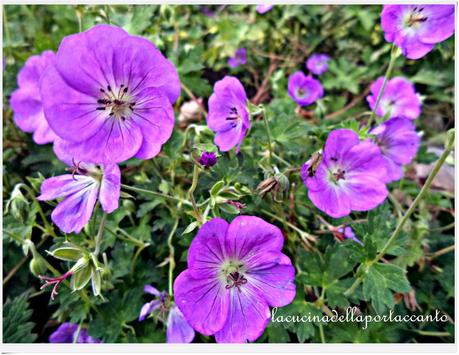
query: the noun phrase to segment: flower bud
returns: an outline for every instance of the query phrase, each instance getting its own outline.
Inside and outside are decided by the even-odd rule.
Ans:
[[[205,167],[210,167],[214,166],[217,162],[217,157],[215,153],[211,152],[203,152],[198,162]]]
[[[37,277],[46,273],[47,269],[47,266],[45,260],[40,256],[36,256],[38,257],[33,257],[29,264],[29,268],[32,274]]]
[[[198,101],[195,100],[186,102],[180,107],[180,113],[178,119],[180,128],[186,128],[189,124],[197,122],[200,120],[202,114],[200,105],[202,104],[202,99],[198,99]]]

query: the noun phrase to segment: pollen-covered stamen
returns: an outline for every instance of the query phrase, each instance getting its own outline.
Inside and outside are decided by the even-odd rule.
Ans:
[[[129,91],[129,87],[122,84],[117,89],[113,89],[109,84],[106,88],[101,88],[100,92],[104,95],[96,101],[100,105],[95,109],[103,111],[109,110],[109,117],[117,118],[124,121],[134,112],[134,108],[137,103],[133,101]]]
[[[408,18],[406,22],[407,26],[410,27],[417,26],[426,21],[427,21],[428,17],[423,14],[423,12],[424,8],[415,6],[411,12],[410,13]]]
[[[225,287],[226,289],[230,289],[233,287],[237,288],[240,293],[241,291],[240,287],[243,285],[247,283],[247,279],[241,274],[237,271],[235,271],[228,274],[227,279],[228,283]]]

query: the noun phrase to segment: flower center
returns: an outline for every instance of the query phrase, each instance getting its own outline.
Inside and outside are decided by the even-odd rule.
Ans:
[[[339,167],[335,167],[329,170],[329,177],[332,182],[336,184],[341,180],[345,180],[346,176],[346,172],[345,169],[342,168],[338,166]],[[337,162],[337,158],[332,157],[331,160],[335,162]]]
[[[134,108],[136,103],[131,96],[129,92],[129,88],[122,83],[118,89],[114,89],[109,85],[105,88],[101,88],[100,91],[102,93],[102,97],[97,100],[97,102],[100,106],[96,109],[102,111],[109,110],[109,116],[125,121],[134,112]]]
[[[236,107],[231,107],[231,108],[227,117],[226,118],[227,122],[228,121],[234,122],[232,124],[232,128],[236,127],[239,122],[241,118]]]
[[[296,90],[296,95],[298,98],[302,98],[306,97],[307,93],[306,91],[300,88],[299,88],[297,89]]]
[[[225,288],[228,290],[232,288],[236,288],[241,293],[241,286],[247,283],[247,279],[245,278],[243,274],[245,271],[244,265],[240,262],[232,260],[230,260],[223,265],[221,269],[221,275],[223,279],[224,279],[226,283]]]
[[[408,27],[412,27],[416,28],[420,26],[423,22],[427,21],[428,17],[423,14],[424,7],[417,7],[417,6],[413,8],[413,9],[409,14],[405,21],[405,23]]]

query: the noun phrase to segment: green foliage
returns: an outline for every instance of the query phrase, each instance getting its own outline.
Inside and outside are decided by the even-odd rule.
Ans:
[[[8,298],[3,307],[3,343],[31,343],[35,341],[38,336],[32,332],[35,325],[34,323],[30,321],[33,311],[29,307],[28,299],[30,295],[26,292],[25,292],[12,300]]]
[[[376,343],[454,342],[454,325],[450,323],[369,323],[367,330],[357,323],[328,323],[317,321],[319,316],[344,313],[348,307],[356,307],[364,315],[384,314],[391,310],[399,314],[419,313],[405,300],[412,296],[424,314],[434,314],[436,309],[454,318],[454,227],[454,196],[439,182],[418,207],[397,239],[380,255],[401,217],[419,192],[425,177],[419,176],[420,164],[431,164],[439,158],[434,149],[443,148],[447,129],[454,125],[454,37],[442,43],[421,60],[411,61],[400,56],[395,63],[394,76],[403,76],[412,81],[423,99],[423,113],[414,123],[423,137],[415,162],[405,167],[404,178],[389,185],[390,199],[376,209],[335,220],[320,212],[308,198],[298,170],[317,151],[322,149],[330,130],[346,127],[357,132],[362,140],[369,138],[367,94],[371,83],[386,72],[391,45],[385,42],[380,23],[381,6],[277,5],[265,15],[257,14],[254,5],[4,5],[3,137],[4,249],[3,268],[8,279],[4,285],[4,342],[47,342],[44,323],[80,322],[92,336],[108,343],[165,343],[165,320],[155,316],[139,323],[137,319],[142,305],[152,299],[142,291],[147,283],[167,292],[171,283],[186,267],[188,248],[202,223],[197,217],[190,201],[194,162],[204,150],[218,153],[218,163],[210,169],[201,169],[193,196],[204,220],[219,216],[229,221],[239,214],[256,215],[278,226],[286,237],[283,250],[295,266],[296,298],[290,305],[277,309],[276,318],[311,316],[307,322],[271,321],[257,342]],[[63,37],[107,21],[153,42],[176,67],[182,84],[182,94],[174,106],[176,121],[173,135],[156,158],[146,161],[133,159],[120,164],[123,185],[119,208],[108,216],[101,235],[100,252],[95,252],[103,212],[99,205],[88,224],[79,235],[62,233],[52,222],[51,214],[58,201],[37,202],[42,180],[64,173],[65,165],[56,158],[51,145],[38,146],[15,126],[9,102],[10,93],[17,88],[17,73],[30,56],[48,49],[56,50]],[[213,143],[214,134],[206,127],[204,111],[214,83],[226,75],[234,75],[243,83],[255,114],[239,154],[219,152]],[[312,53],[327,53],[332,56],[328,71],[319,77],[326,95],[314,105],[298,108],[286,91],[289,75],[298,70],[306,71],[304,63]],[[70,270],[75,273],[59,287],[59,295],[47,305],[45,294],[34,293],[32,308],[28,304],[29,291],[38,292],[42,284],[37,275],[58,276]],[[351,226],[363,246],[351,240],[339,241],[333,234],[334,227]],[[247,48],[247,64],[231,69],[226,62],[238,48]],[[201,100],[191,118],[183,116],[183,107],[196,99]],[[269,159],[265,119],[269,125],[273,156]],[[214,342],[214,338],[196,334],[195,342]],[[452,157],[444,168],[452,170],[455,162]],[[214,16],[202,13],[207,8]],[[169,266],[175,265],[169,278]]]

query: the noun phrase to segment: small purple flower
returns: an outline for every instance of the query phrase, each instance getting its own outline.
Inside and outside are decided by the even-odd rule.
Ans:
[[[344,226],[342,227],[336,228],[333,232],[336,238],[342,241],[347,238],[348,239],[350,239],[359,244],[363,247],[364,243],[356,237],[354,232],[353,229],[349,226]]]
[[[193,329],[187,322],[179,309],[174,305],[171,306],[168,294],[164,291],[161,292],[151,285],[144,285],[144,291],[157,297],[156,299],[143,305],[139,317],[139,321],[143,321],[146,317],[154,311],[158,309],[160,313],[164,314],[169,311],[166,323],[167,326],[166,337],[168,343],[190,343],[194,339],[195,333]]]
[[[424,56],[434,48],[435,44],[443,41],[453,35],[455,23],[454,10],[454,5],[385,5],[381,14],[381,25],[385,35],[385,40],[389,42],[394,42],[397,46],[401,48],[403,55],[410,59],[418,59]]]
[[[311,104],[318,100],[324,95],[324,91],[321,83],[317,80],[310,76],[306,76],[303,72],[299,71],[289,76],[288,83],[288,92],[292,99],[298,104],[302,106],[306,106]]]
[[[194,329],[190,326],[184,317],[182,313],[178,307],[174,305],[171,308],[167,320],[167,328],[166,335],[167,343],[191,343],[195,337],[195,333]]]
[[[263,4],[261,4],[256,6],[256,10],[259,14],[263,14],[270,11],[273,7],[273,5]]]
[[[53,64],[55,60],[55,56],[54,52],[48,50],[39,55],[34,55],[27,59],[24,66],[19,72],[17,79],[19,88],[11,94],[10,104],[13,111],[13,119],[17,126],[24,132],[33,132],[33,139],[36,144],[45,144],[54,141],[56,136],[49,126],[43,111],[42,101],[39,89],[39,85],[40,79],[43,73],[48,66]]]
[[[385,88],[377,109],[376,114],[381,117],[383,117],[387,114],[389,114],[389,118],[396,117],[402,117],[413,120],[419,117],[421,113],[421,100],[419,96],[416,92],[414,84],[402,77],[394,77],[388,81]],[[384,77],[379,77],[371,86],[371,94],[366,99],[371,109],[374,109],[376,101],[384,80]]]
[[[387,163],[387,174],[388,182],[400,180],[403,175],[403,171],[402,166],[411,163],[415,156],[419,147],[420,138],[416,132],[414,124],[410,120],[402,118],[392,118],[379,126],[371,130],[370,133],[376,136],[375,142],[380,148],[383,156]]]
[[[217,157],[215,153],[211,152],[203,152],[198,162],[205,167],[210,167],[214,166],[217,162]]]
[[[60,325],[57,330],[52,333],[49,338],[49,343],[73,343],[78,331],[78,326],[79,325],[67,322]],[[81,328],[79,334],[78,339],[75,343],[101,343],[101,340],[92,338],[88,333],[86,329]]]
[[[247,97],[243,86],[237,78],[230,76],[226,76],[221,80],[216,82],[214,86],[214,91],[210,98],[208,103],[209,107],[209,112],[207,118],[207,124],[210,129],[216,133],[214,141],[221,151],[225,152],[230,150],[236,146],[236,153],[238,153],[244,137],[251,125],[247,108]]]
[[[313,73],[313,74],[320,75],[324,73],[328,70],[328,62],[331,58],[328,55],[324,54],[314,54],[307,60],[306,65],[307,69]]]
[[[163,144],[170,138],[174,124],[174,116],[172,105],[180,94],[180,83],[176,69],[151,42],[143,38],[130,35],[120,28],[109,25],[97,25],[86,31],[65,37],[60,44],[54,66],[49,66],[42,78],[40,87],[45,115],[52,129],[66,143],[62,146],[75,160],[103,164],[120,162],[133,157],[141,159],[150,159],[159,153]]]
[[[360,142],[359,137],[355,132],[349,129],[338,129],[331,132],[326,141],[322,159],[315,170],[309,166],[310,162],[305,162],[300,173],[304,183],[308,189],[308,196],[316,207],[333,218],[340,218],[348,215],[353,211],[365,211],[373,209],[386,199],[388,192],[385,184],[387,164],[384,159],[378,146],[368,140]]]
[[[246,48],[240,48],[236,50],[234,57],[230,57],[228,60],[228,65],[233,68],[240,66],[238,65],[243,65],[247,63],[247,52]]]
[[[95,164],[81,163],[75,164],[72,170],[72,174],[63,175],[46,179],[41,186],[41,195],[36,198],[42,201],[64,198],[57,206],[54,210],[51,215],[52,220],[63,232],[68,233],[74,232],[79,233],[83,227],[87,224],[91,217],[97,198],[101,202],[102,209],[109,214],[118,208],[118,202],[120,194],[120,186],[121,180],[119,167],[115,164],[110,164],[98,167]]]
[[[188,268],[177,277],[174,284],[174,292],[176,303],[190,325],[196,330],[205,335],[215,335],[216,342],[238,342],[255,341],[263,332],[270,320],[270,307],[282,307],[292,302],[296,293],[294,281],[295,271],[289,258],[281,252],[284,240],[282,233],[277,227],[255,216],[238,216],[229,224],[221,218],[214,218],[203,225],[192,242],[188,254]]]

